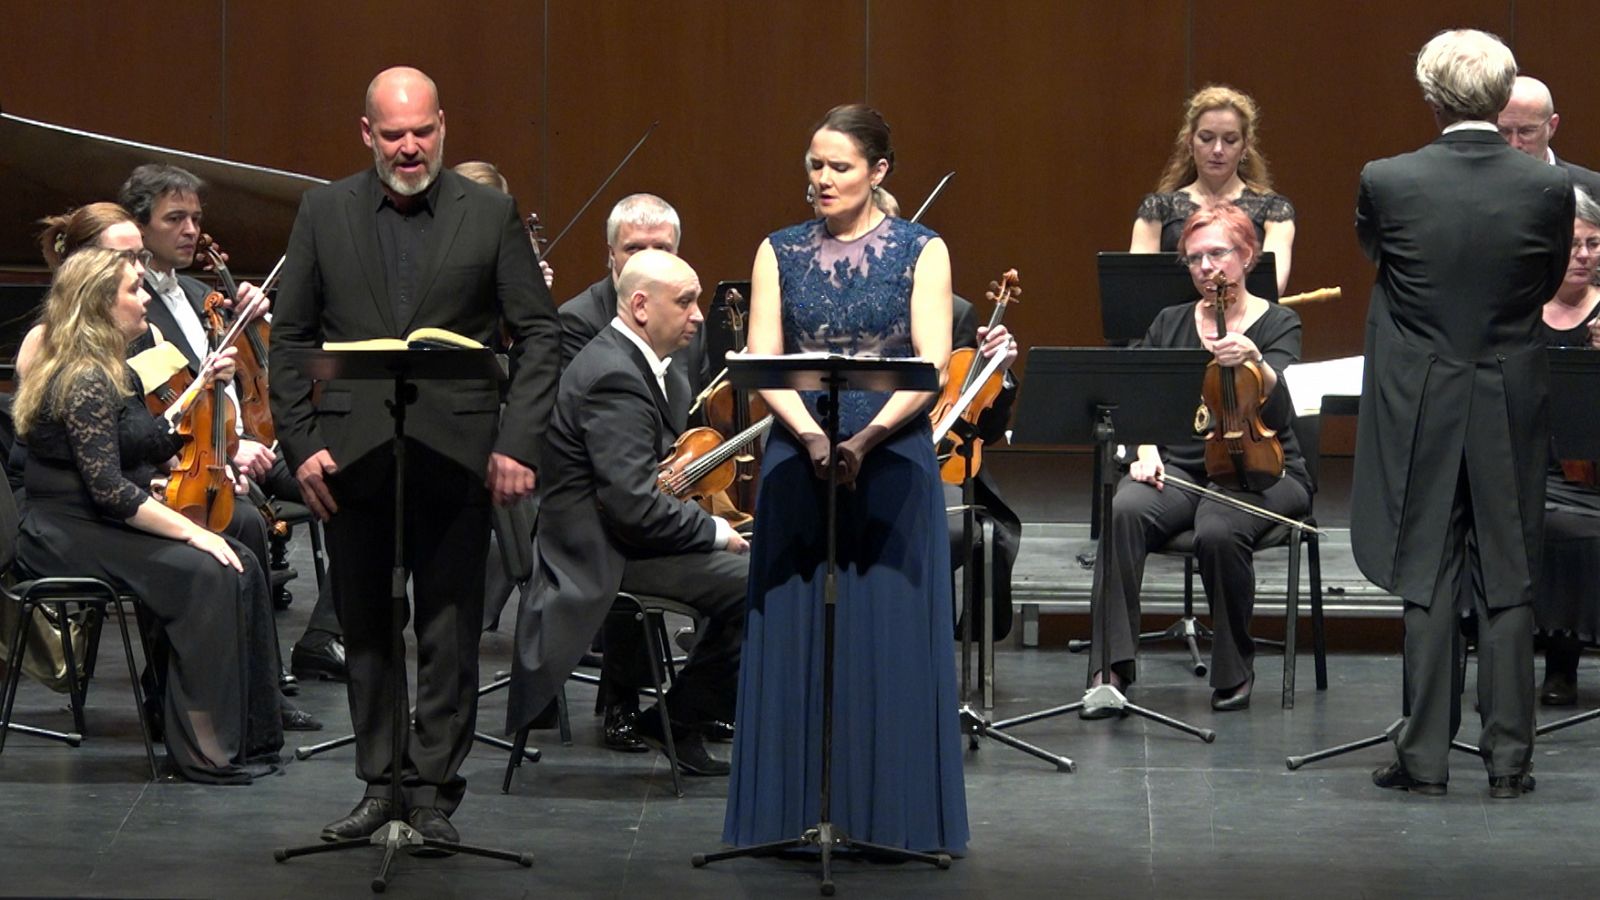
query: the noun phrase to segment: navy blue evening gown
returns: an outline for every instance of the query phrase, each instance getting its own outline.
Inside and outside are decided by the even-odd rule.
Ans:
[[[946,515],[927,417],[918,416],[867,454],[854,489],[840,490],[831,820],[853,839],[909,849],[962,852],[968,841],[954,658]],[[826,482],[816,479],[804,449],[786,428],[774,428],[764,459],[752,552],[748,620],[740,673],[736,735],[723,840],[741,846],[795,837],[819,821],[823,597],[826,562]],[[779,264],[785,352],[823,351],[892,357],[914,356],[910,330],[910,293],[916,259],[934,232],[896,218],[887,218],[869,233],[848,243],[831,237],[820,219],[783,230],[770,237]],[[842,397],[841,435],[847,437],[867,424],[889,395],[853,392]],[[805,397],[815,415],[817,397]]]

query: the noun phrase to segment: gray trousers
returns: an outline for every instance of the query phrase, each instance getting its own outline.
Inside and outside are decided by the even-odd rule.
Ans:
[[[1531,760],[1535,723],[1532,638],[1534,613],[1530,604],[1490,610],[1484,596],[1480,554],[1473,539],[1470,495],[1462,478],[1444,539],[1454,551],[1446,554],[1429,605],[1405,603],[1405,685],[1407,714],[1393,736],[1400,762],[1414,779],[1444,784],[1448,779],[1448,747],[1460,728],[1464,645],[1460,627],[1462,614],[1471,609],[1478,618],[1478,706],[1481,722],[1480,748],[1490,778],[1526,772]]]

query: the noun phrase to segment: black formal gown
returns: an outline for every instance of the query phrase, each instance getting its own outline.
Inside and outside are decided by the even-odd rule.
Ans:
[[[1149,193],[1143,198],[1136,214],[1136,219],[1159,222],[1161,226],[1160,250],[1164,252],[1176,252],[1185,220],[1201,207],[1184,191]],[[1295,220],[1295,209],[1286,196],[1272,192],[1262,194],[1247,188],[1233,202],[1250,218],[1256,229],[1258,242],[1263,239],[1267,222],[1291,221]]]
[[[125,524],[146,498],[147,474],[178,449],[175,440],[143,406],[137,378],[129,371],[134,393],[124,398],[104,376],[85,376],[69,388],[61,414],[44,409],[27,435],[26,504],[19,543],[19,565],[33,576],[70,575],[99,577],[135,592],[171,647],[164,693],[164,738],[172,762],[187,780],[220,784],[244,784],[275,766],[283,742],[271,608],[265,572],[244,543],[228,539],[245,568],[241,574],[183,542],[160,537]]]

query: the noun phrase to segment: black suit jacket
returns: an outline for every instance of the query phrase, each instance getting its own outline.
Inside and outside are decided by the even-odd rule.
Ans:
[[[1600,201],[1600,173],[1557,157],[1555,163],[1569,174],[1573,186],[1584,188],[1594,200]]]
[[[515,668],[508,711],[508,731],[515,731],[533,719],[553,697],[582,656],[616,596],[628,558],[713,550],[717,531],[713,518],[695,503],[670,497],[660,492],[653,474],[678,433],[670,426],[666,402],[640,350],[615,328],[606,326],[578,353],[561,377],[557,398],[544,438],[533,582],[518,616]]]
[[[562,332],[561,345],[563,366],[569,364],[588,343],[617,316],[617,291],[609,275],[589,287],[585,291],[565,302],[558,309]],[[669,355],[672,362],[665,377],[667,383],[670,418],[669,423],[678,434],[688,426],[690,407],[710,377],[708,356],[705,349],[706,328],[702,327],[687,346]]]
[[[271,399],[277,432],[292,471],[317,451],[327,448],[343,468],[390,441],[393,427],[386,404],[394,389],[388,382],[335,380],[325,385],[319,404],[311,404],[309,379],[291,362],[294,351],[319,347],[323,342],[402,336],[422,326],[442,327],[492,346],[503,316],[511,334],[512,379],[501,414],[500,392],[495,381],[417,382],[417,402],[408,410],[407,435],[470,470],[483,474],[491,449],[533,466],[540,464],[538,439],[551,405],[559,369],[559,323],[511,197],[446,170],[440,173],[437,203],[417,278],[418,294],[407,321],[397,321],[377,238],[376,210],[382,192],[374,169],[353,176],[309,191],[303,197],[291,236],[274,314],[271,350]]]
[[[1370,163],[1362,171],[1356,223],[1361,245],[1378,270],[1369,305],[1352,502],[1353,553],[1367,578],[1413,603],[1429,605],[1444,556],[1463,551],[1444,540],[1463,467],[1468,474],[1485,599],[1492,609],[1530,603],[1540,552],[1548,436],[1546,416],[1547,369],[1540,331],[1542,305],[1556,292],[1567,267],[1575,204],[1568,174],[1513,149],[1493,131],[1463,130],[1442,135],[1418,151]]]

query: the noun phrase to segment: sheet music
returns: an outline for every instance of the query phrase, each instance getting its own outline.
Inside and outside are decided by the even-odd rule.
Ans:
[[[1354,356],[1317,362],[1294,364],[1283,372],[1296,415],[1320,414],[1323,396],[1328,395],[1360,396],[1362,386],[1364,356]]]

